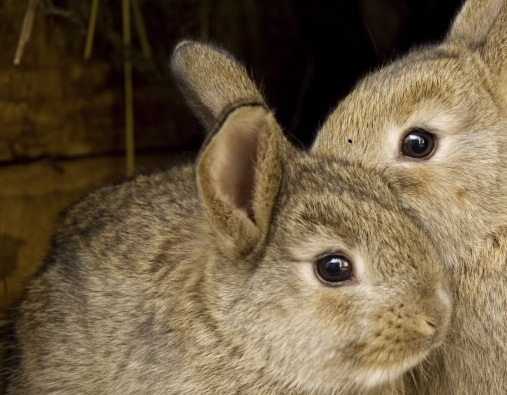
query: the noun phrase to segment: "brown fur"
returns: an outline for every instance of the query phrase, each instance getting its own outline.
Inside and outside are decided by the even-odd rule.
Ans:
[[[402,200],[404,206],[427,231],[439,247],[450,274],[455,303],[450,335],[444,345],[416,370],[416,394],[507,394],[507,233],[507,6],[505,0],[468,0],[457,17],[447,38],[439,45],[420,49],[366,77],[327,119],[319,133],[311,151],[326,158],[338,157],[378,168]],[[438,143],[434,155],[425,160],[412,160],[400,154],[401,142],[405,133],[413,127],[422,127],[437,135]]]
[[[16,325],[15,364],[10,373],[9,394],[297,394],[393,394],[403,390],[402,374],[426,357],[443,340],[451,313],[441,261],[427,236],[407,215],[381,175],[360,165],[333,159],[323,159],[290,146],[258,92],[233,88],[249,78],[235,61],[212,48],[189,42],[177,48],[172,65],[191,105],[211,134],[196,163],[178,166],[97,190],[72,208],[63,219],[44,269],[29,283]],[[348,255],[354,264],[354,281],[335,287],[325,285],[314,276],[313,261],[332,251]],[[197,63],[204,73],[197,75],[189,65]]]

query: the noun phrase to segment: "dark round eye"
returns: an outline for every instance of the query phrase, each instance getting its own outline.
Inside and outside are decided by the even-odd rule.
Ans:
[[[331,285],[338,285],[343,282],[350,281],[353,277],[353,268],[350,260],[342,255],[335,254],[337,255],[326,255],[318,258],[315,264],[315,271],[320,280],[326,284]]]
[[[426,158],[430,156],[434,151],[435,145],[436,140],[434,135],[423,129],[416,128],[411,130],[405,136],[402,143],[402,154],[405,156],[415,158]]]

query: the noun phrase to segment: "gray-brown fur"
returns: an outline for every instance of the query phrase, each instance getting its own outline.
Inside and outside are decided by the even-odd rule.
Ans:
[[[200,63],[227,89],[215,91],[220,101],[192,100],[210,94],[209,73],[192,81],[190,103],[211,133],[195,164],[186,164],[97,190],[72,208],[63,219],[43,271],[29,283],[16,325],[17,345],[8,394],[287,394],[390,394],[403,392],[402,374],[426,357],[443,340],[451,313],[443,265],[428,237],[407,215],[381,175],[373,170],[341,160],[326,160],[290,146],[270,111],[261,104],[233,106],[262,98],[254,92],[244,97],[234,87],[243,69],[232,60],[231,66],[237,74],[222,75],[216,63],[231,60],[210,47],[188,42],[176,51],[173,66],[185,55]],[[329,252],[344,252],[354,263],[355,279],[338,287],[326,286],[315,277],[312,261]],[[217,61],[207,64],[199,54],[210,52]],[[180,69],[181,85],[189,78]]]
[[[439,247],[449,273],[455,301],[450,333],[446,341],[416,372],[416,394],[507,394],[507,233],[507,5],[505,0],[467,0],[442,44],[420,49],[366,77],[330,115],[320,131],[312,149],[313,153],[327,158],[337,157],[375,167],[384,175],[414,219],[424,227]],[[435,153],[426,160],[412,160],[400,154],[402,137],[413,127],[421,127],[435,134],[438,140]]]

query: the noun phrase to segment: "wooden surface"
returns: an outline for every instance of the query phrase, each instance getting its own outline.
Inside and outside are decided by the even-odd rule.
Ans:
[[[0,312],[5,313],[7,307],[13,304],[21,293],[25,282],[38,268],[46,253],[60,212],[89,190],[110,181],[123,177],[126,165],[123,157],[106,156],[97,158],[74,160],[47,160],[24,165],[16,165],[0,168]],[[169,160],[166,155],[145,155],[138,158],[140,168],[151,168],[165,163]]]
[[[28,1],[4,0],[0,2],[0,118],[0,323],[8,308],[19,298],[26,280],[36,271],[46,254],[59,213],[71,203],[91,189],[123,175],[125,168],[123,153],[125,145],[124,125],[122,58],[98,33],[90,61],[83,61],[85,33],[76,19],[79,15],[56,16],[44,9],[50,2],[40,7],[35,16],[31,37],[19,66],[12,65]],[[140,73],[135,75],[135,98],[136,146],[138,154],[145,152],[136,159],[140,167],[153,167],[170,159],[170,154],[154,154],[154,152],[172,152],[184,148],[194,140],[199,131],[195,126],[184,127],[191,118],[166,71],[166,82],[147,82]]]

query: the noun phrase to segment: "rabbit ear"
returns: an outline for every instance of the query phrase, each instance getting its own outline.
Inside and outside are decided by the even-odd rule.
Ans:
[[[467,0],[458,15],[443,45],[444,47],[448,45],[472,51],[483,61],[487,71],[489,88],[492,94],[496,97],[503,108],[507,108],[507,87],[505,83],[507,76],[507,0]]]
[[[464,4],[457,16],[444,43],[462,46],[474,50],[484,45],[491,33],[496,29],[500,28],[506,31],[505,25],[501,27],[502,19],[505,24],[505,14],[503,19],[501,15],[506,13],[505,7],[505,0],[467,0]],[[503,33],[505,38],[507,33]]]
[[[279,189],[282,175],[281,152],[289,148],[282,148],[283,144],[288,144],[272,113],[261,105],[237,107],[227,115],[215,135],[211,137],[198,162],[197,173],[199,189],[205,208],[213,226],[219,235],[225,238],[223,245],[235,248],[237,252],[246,253],[260,243],[268,233],[272,212]]]
[[[223,112],[228,110],[230,106],[240,103],[255,103],[264,104],[263,97],[243,66],[228,53],[215,47],[191,41],[183,41],[175,48],[171,60],[171,69],[176,82],[194,113],[207,130],[211,128]]]

